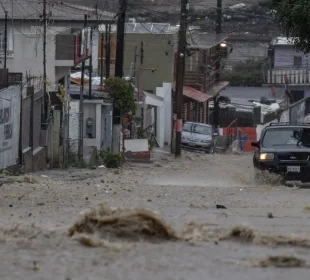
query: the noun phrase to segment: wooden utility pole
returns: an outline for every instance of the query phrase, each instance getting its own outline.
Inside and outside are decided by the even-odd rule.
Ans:
[[[124,45],[125,25],[126,14],[127,4],[127,0],[119,0],[120,8],[120,12],[118,17],[117,26],[117,42],[116,51],[115,72],[115,77],[123,77],[123,73],[124,55]]]
[[[216,35],[219,37],[222,31],[222,0],[217,0],[217,11],[216,30]],[[219,106],[218,93],[214,98],[214,119],[213,123],[216,129],[217,130],[219,126]],[[217,83],[220,79],[221,62],[220,59],[220,45],[217,46],[217,50],[218,56],[217,54],[217,59],[215,67],[216,71],[215,75]],[[220,41],[220,38],[218,38],[217,42],[218,41]]]
[[[92,43],[93,37],[93,30],[91,26],[90,31],[90,44],[89,49],[90,53],[89,58],[89,99],[93,98],[92,97],[92,74],[93,70],[92,67],[93,69],[92,61],[93,55],[92,57],[93,45],[93,41]]]
[[[83,149],[84,143],[83,139],[84,135],[84,128],[83,130],[84,122],[84,83],[85,63],[85,59],[82,63],[81,76],[80,94],[79,111],[79,138],[78,153],[78,157],[81,168],[82,167],[84,162],[83,159]],[[84,28],[86,28],[87,24],[87,14],[85,14],[84,17]],[[87,38],[83,38],[86,40],[87,40]],[[81,42],[82,44],[85,42]]]
[[[5,40],[4,44],[5,42],[4,49],[4,68],[7,68],[7,38],[8,38],[7,34],[7,30],[8,16],[8,11],[5,11]]]
[[[141,41],[140,50],[140,64],[138,70],[138,87],[137,100],[139,104],[140,100],[140,99],[142,95],[143,90],[142,85],[142,75],[144,60],[144,45],[143,41]],[[141,127],[143,130],[144,126],[144,120],[145,110],[145,106],[144,101],[142,106],[141,113]]]
[[[103,71],[104,67],[103,58],[104,42],[104,35],[102,32],[101,37],[101,52],[100,63],[101,61],[100,66],[100,84],[102,87],[103,83],[103,79],[104,73]],[[107,24],[106,23],[105,28],[107,28]]]
[[[140,99],[140,98],[142,90],[141,86],[142,80],[142,69],[144,61],[144,45],[143,41],[141,41],[140,50],[140,64],[138,70],[138,89],[137,100],[139,103]]]
[[[115,70],[115,77],[123,78],[123,75],[124,53],[124,43],[125,29],[125,25],[127,5],[127,0],[119,0],[119,4],[120,10],[118,17],[117,26],[117,40],[116,47]],[[119,144],[117,140],[119,132],[119,130],[118,125],[121,124],[121,112],[118,110],[113,101],[113,127],[112,140],[113,152],[115,152],[119,150]]]
[[[216,34],[221,34],[222,24],[222,0],[217,0],[217,15],[216,19],[217,17],[216,24]]]
[[[177,115],[176,126],[176,143],[175,156],[181,156],[181,146],[182,120],[183,98],[183,86],[184,82],[185,64],[186,42],[187,25],[187,21],[189,8],[188,0],[181,0],[180,26],[179,33],[178,49],[177,56],[176,80],[176,111]]]
[[[45,96],[47,93],[47,75],[46,70],[47,72],[46,59],[46,50],[47,32],[47,23],[46,4],[46,0],[43,0],[43,96],[42,100],[43,106],[43,122],[46,123],[45,104]]]

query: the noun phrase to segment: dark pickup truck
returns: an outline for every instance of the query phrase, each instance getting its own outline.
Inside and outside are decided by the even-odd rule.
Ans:
[[[303,123],[299,124],[287,123],[278,123],[276,124],[272,124],[268,126],[262,131],[260,139],[258,142],[252,142],[252,146],[257,148],[254,154],[253,161],[255,173],[257,174],[259,170],[265,170],[282,175],[286,181],[293,181],[310,182],[310,125]]]

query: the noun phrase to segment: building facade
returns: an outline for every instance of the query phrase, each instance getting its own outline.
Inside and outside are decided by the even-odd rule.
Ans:
[[[221,48],[226,48],[226,36],[216,35],[217,34],[198,33],[190,35],[190,44],[187,49],[186,58],[186,65],[184,81],[184,93],[183,121],[191,121],[203,123],[210,123],[210,114],[213,114],[216,110],[211,111],[209,107],[211,101],[213,104],[218,105],[217,99],[221,91],[226,88],[229,82],[222,81],[220,76],[221,66]],[[218,119],[215,115],[212,119],[214,125],[218,125]]]
[[[5,26],[5,11],[8,15],[7,27],[7,51],[6,56],[7,66],[10,72],[22,72],[25,77],[26,74],[39,78],[43,76],[43,28],[42,19],[43,3],[39,1],[36,5],[24,0],[17,0],[10,2],[3,2],[3,9],[0,9],[0,21],[2,26]],[[53,86],[57,83],[59,79],[69,74],[71,69],[74,65],[74,44],[58,41],[56,39],[57,35],[63,33],[67,34],[76,32],[84,27],[84,19],[86,14],[88,25],[94,25],[97,21],[99,14],[102,21],[109,21],[113,19],[113,14],[109,13],[83,6],[68,4],[64,2],[54,3],[47,3],[47,20],[46,51],[46,66],[48,82]],[[5,32],[1,32],[0,39],[0,59],[3,64],[4,59]],[[97,67],[97,31],[93,32],[94,49],[93,47],[94,67]],[[65,57],[59,58],[59,54],[65,54]]]
[[[287,88],[287,94],[291,102],[296,102],[306,97],[310,97],[310,89],[309,85],[310,77],[309,65],[310,63],[308,55],[301,52],[297,51],[291,38],[279,37],[274,39],[273,39],[269,47],[268,53],[269,63],[269,68],[266,74],[266,82],[268,86],[281,86]]]

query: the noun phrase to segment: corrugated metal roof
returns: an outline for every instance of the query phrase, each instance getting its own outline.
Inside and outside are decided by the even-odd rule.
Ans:
[[[204,103],[205,102],[212,98],[213,97],[202,92],[191,87],[185,86],[183,88],[183,95],[187,97],[196,101]]]
[[[289,46],[294,45],[294,43],[293,38],[282,37],[278,37],[274,39],[273,38],[272,45],[277,46]]]
[[[161,34],[171,34],[175,33],[179,30],[179,26],[174,26],[168,23],[126,23],[125,26],[125,33],[134,33]],[[116,25],[114,24],[115,25],[111,25],[111,32],[114,33],[117,31]],[[99,32],[105,32],[105,25],[100,25],[99,28]]]

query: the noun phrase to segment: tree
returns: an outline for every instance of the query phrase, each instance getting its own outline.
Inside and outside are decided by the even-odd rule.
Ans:
[[[310,53],[310,34],[309,30],[310,14],[310,5],[309,0],[272,0],[272,9],[275,10],[281,24],[284,32],[287,37],[292,37],[295,45],[297,49],[305,53]]]
[[[134,88],[130,83],[123,79],[118,77],[112,77],[114,78],[109,78],[105,80],[105,87],[108,92],[110,97],[114,100],[114,107],[119,111],[121,116],[131,111],[134,115],[136,110],[135,95]]]
[[[105,87],[111,99],[112,98],[113,99],[114,107],[117,111],[119,111],[121,119],[122,120],[122,119],[126,113],[132,112],[132,114],[135,114],[136,110],[135,93],[134,88],[130,83],[123,79],[118,77],[112,77],[114,78],[109,78],[105,80]],[[122,122],[122,129],[123,137],[122,141],[123,143],[123,148],[122,150],[123,154],[123,158],[124,156],[125,149],[124,142],[124,131],[125,133],[124,123]]]

